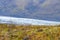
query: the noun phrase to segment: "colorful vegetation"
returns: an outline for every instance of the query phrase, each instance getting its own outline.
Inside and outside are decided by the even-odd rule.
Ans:
[[[54,26],[43,26],[31,25],[19,25],[7,24],[0,24],[0,40],[60,40],[60,25]]]

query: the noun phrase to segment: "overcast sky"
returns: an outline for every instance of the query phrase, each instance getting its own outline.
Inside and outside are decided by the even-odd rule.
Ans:
[[[45,20],[56,21],[60,21],[60,0],[0,0],[0,16],[10,16],[22,18],[31,18],[36,19]]]

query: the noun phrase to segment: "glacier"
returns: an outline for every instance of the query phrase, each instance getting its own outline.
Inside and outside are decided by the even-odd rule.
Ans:
[[[27,24],[36,25],[59,25],[60,23],[60,22],[52,21],[41,20],[35,19],[23,18],[10,17],[4,16],[0,16],[0,24],[5,24],[3,23],[8,24],[20,24],[18,25],[24,24],[22,25],[26,24],[29,25]]]

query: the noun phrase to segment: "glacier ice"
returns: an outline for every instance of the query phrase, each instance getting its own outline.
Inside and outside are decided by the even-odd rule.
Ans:
[[[0,23],[13,24],[26,24],[39,25],[55,25],[60,24],[60,22],[51,21],[39,20],[35,19],[23,18],[18,18],[12,17],[0,16]]]

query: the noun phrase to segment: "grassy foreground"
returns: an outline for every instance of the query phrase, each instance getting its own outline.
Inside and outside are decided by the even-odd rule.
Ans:
[[[38,26],[34,25],[36,26],[32,25],[18,25],[6,24],[0,24],[0,40],[60,40],[60,26],[59,25],[57,26]]]

